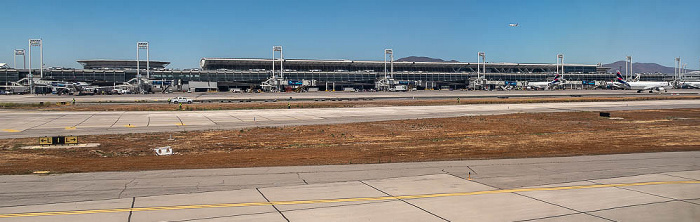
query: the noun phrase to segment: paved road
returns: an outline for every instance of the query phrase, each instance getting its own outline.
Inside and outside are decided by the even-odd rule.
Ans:
[[[573,95],[578,95],[586,97],[595,96],[643,96],[666,95],[682,94],[687,95],[696,95],[700,94],[700,90],[696,89],[672,89],[660,94],[638,93],[634,90],[568,90],[546,91],[425,91],[397,92],[318,92],[296,93],[197,93],[154,94],[140,95],[136,94],[124,95],[69,96],[63,95],[64,96],[48,95],[44,96],[28,95],[6,95],[0,96],[0,102],[25,103],[53,102],[70,101],[75,98],[78,103],[113,102],[126,103],[132,103],[136,101],[157,102],[167,102],[168,99],[178,96],[183,96],[198,100],[251,100],[255,101],[274,100],[287,100],[291,97],[294,100],[339,99],[355,99],[359,98],[374,99],[404,99],[409,98],[413,99],[448,98],[477,98],[507,96],[510,97],[569,97]]]
[[[518,113],[587,111],[687,108],[700,108],[700,100],[658,100],[655,101],[597,102],[548,103],[526,104],[486,104],[464,105],[429,106],[375,107],[351,108],[284,109],[254,110],[190,111],[170,111],[90,112],[78,111],[68,112],[0,110],[0,138],[11,138],[70,135],[110,134],[220,129],[232,129],[261,126],[305,125],[362,122],[405,119],[451,117]]]
[[[697,221],[700,215],[700,152],[673,152],[570,157],[433,162],[330,166],[280,167],[198,170],[177,170],[67,174],[43,176],[29,175],[0,176],[0,220],[13,221],[296,221],[356,221],[360,220],[395,221],[664,221]],[[473,180],[465,180],[469,172]]]

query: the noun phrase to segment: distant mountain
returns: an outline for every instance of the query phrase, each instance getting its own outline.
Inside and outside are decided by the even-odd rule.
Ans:
[[[442,59],[437,58],[433,58],[420,56],[408,56],[410,57],[401,58],[395,61],[402,62],[459,62],[455,60],[446,61]]]
[[[633,73],[657,73],[674,74],[674,67],[668,67],[664,66],[654,63],[633,63],[632,68]],[[611,68],[609,72],[615,72],[618,70],[624,74],[626,69],[625,68],[625,61],[619,61],[609,64],[605,64],[602,66]],[[693,70],[688,70],[691,71]]]

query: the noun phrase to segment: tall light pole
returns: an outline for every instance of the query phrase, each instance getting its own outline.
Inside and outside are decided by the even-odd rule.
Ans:
[[[14,68],[17,69],[16,61],[16,57],[18,56],[22,56],[23,58],[23,69],[26,69],[26,63],[25,50],[23,49],[15,49],[14,52]]]
[[[561,74],[563,77],[564,72],[563,55],[564,54],[558,54],[557,57],[557,74]]]
[[[477,69],[477,79],[481,79],[480,73],[483,72],[485,76],[486,71],[485,66],[486,68],[485,62],[486,64],[485,57],[485,52],[478,52]],[[481,67],[481,62],[483,59],[483,70]]]
[[[680,65],[681,59],[680,57],[676,57],[675,59],[674,70],[674,76],[675,80],[679,80],[680,74]]]
[[[280,53],[280,78],[282,79],[284,78],[283,73],[283,50],[282,46],[273,46],[273,78],[274,76],[274,68],[275,52],[279,51]]]
[[[632,57],[630,56],[626,56],[625,64],[626,74],[625,78],[628,79],[634,74],[632,68]]]
[[[559,64],[560,62],[561,69],[560,67],[561,76],[560,76],[563,80],[565,72],[564,60],[564,58],[563,54],[558,54],[557,57]]]
[[[146,49],[147,53],[147,78],[150,78],[150,74],[149,69],[150,69],[149,58],[149,43],[147,42],[137,42],[137,56],[136,60],[137,66],[137,74],[139,89],[139,93],[143,93],[142,86],[142,77],[140,71],[140,55],[139,53],[140,49]]]
[[[384,66],[385,78],[393,78],[393,64],[394,58],[393,53],[393,49],[385,49],[384,58]],[[390,73],[391,74],[387,75],[387,55],[389,55],[390,59]]]
[[[556,62],[556,74],[559,74],[559,55],[557,55]]]
[[[34,77],[32,73],[31,60],[32,62],[31,52],[32,46],[36,46],[40,47],[40,61],[41,65],[40,72],[40,78],[43,78],[43,46],[42,39],[29,39],[29,69],[30,89],[30,94],[34,94],[35,91],[34,86]]]
[[[281,82],[276,79],[278,78],[275,78],[275,52],[279,51],[280,53],[280,73],[279,78],[282,79],[284,78],[283,73],[283,50],[282,46],[273,46],[273,48],[272,55],[273,53],[272,61],[273,63],[272,78],[277,86],[278,90],[281,86]]]

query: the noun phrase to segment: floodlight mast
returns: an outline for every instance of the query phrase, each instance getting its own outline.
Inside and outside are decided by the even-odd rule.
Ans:
[[[559,74],[563,76],[564,72],[563,55],[564,54],[557,54],[557,74]]]
[[[485,62],[485,52],[478,52],[477,69],[477,78],[480,79],[481,79],[480,72],[483,72],[485,77],[486,70],[485,67],[486,60]],[[483,69],[481,66],[481,61],[483,61]]]
[[[272,76],[273,80],[275,76],[275,49],[274,51],[275,47],[273,45],[272,56]]]
[[[32,46],[36,46],[40,47],[40,61],[41,65],[40,72],[40,78],[43,78],[43,46],[42,39],[29,39],[29,71],[30,89],[30,93],[33,94],[35,93],[34,84],[34,78],[31,68],[32,70],[31,63],[31,48]]]
[[[632,57],[630,56],[626,56],[625,65],[625,78],[628,79],[632,76],[633,76],[632,65]]]
[[[283,73],[283,50],[282,46],[273,46],[273,78],[274,76],[274,68],[275,52],[278,51],[280,52],[280,78],[284,78]]]
[[[272,56],[273,67],[272,74],[272,78],[277,86],[278,90],[281,88],[281,81],[284,77],[283,72],[283,50],[282,46],[273,46]],[[276,77],[275,72],[275,60],[276,60],[275,56],[275,52],[276,52],[279,51],[280,53],[280,70],[279,81]]]
[[[14,52],[14,57],[13,55],[14,61],[14,68],[17,69],[16,61],[16,57],[18,56],[22,56],[23,58],[23,69],[26,69],[26,62],[25,49],[15,49]]]
[[[679,80],[683,79],[684,75],[684,65],[680,56],[676,58],[677,68],[678,69],[677,74],[677,79]]]
[[[137,60],[136,58],[137,66],[137,75],[138,81],[139,93],[143,93],[142,84],[142,77],[140,71],[140,55],[139,53],[140,49],[146,49],[147,53],[147,78],[150,78],[150,74],[149,69],[150,65],[149,60],[150,60],[149,55],[149,43],[147,42],[137,42]]]
[[[564,79],[564,75],[565,71],[564,66],[564,58],[563,54],[559,54],[557,55],[558,63],[561,65],[558,65],[562,68],[559,69],[561,73],[559,74],[561,75],[560,78]]]
[[[680,67],[681,59],[680,57],[676,57],[675,59],[674,70],[674,78],[677,80],[681,79],[680,78]]]
[[[385,79],[388,78],[393,78],[393,64],[394,58],[393,53],[393,49],[385,49],[384,62],[384,67]],[[387,74],[387,55],[389,55],[390,59],[390,72],[391,73]]]
[[[478,52],[477,55],[477,79],[481,78],[480,77],[480,74],[481,70],[480,72],[481,67],[480,63],[481,59],[481,53],[483,52]]]

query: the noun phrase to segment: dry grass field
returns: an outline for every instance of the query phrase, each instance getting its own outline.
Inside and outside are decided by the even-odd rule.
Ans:
[[[611,119],[600,117],[594,112],[572,112],[500,115],[389,121],[329,125],[255,128],[240,130],[230,130],[85,136],[80,137],[81,143],[101,143],[99,148],[45,149],[20,149],[21,146],[38,144],[38,138],[8,139],[0,140],[0,174],[25,174],[41,170],[47,170],[56,173],[78,172],[240,167],[374,163],[476,159],[541,157],[647,152],[700,150],[700,109],[617,111],[611,115],[622,119]],[[152,148],[171,145],[177,154],[170,156],[155,156]]]

